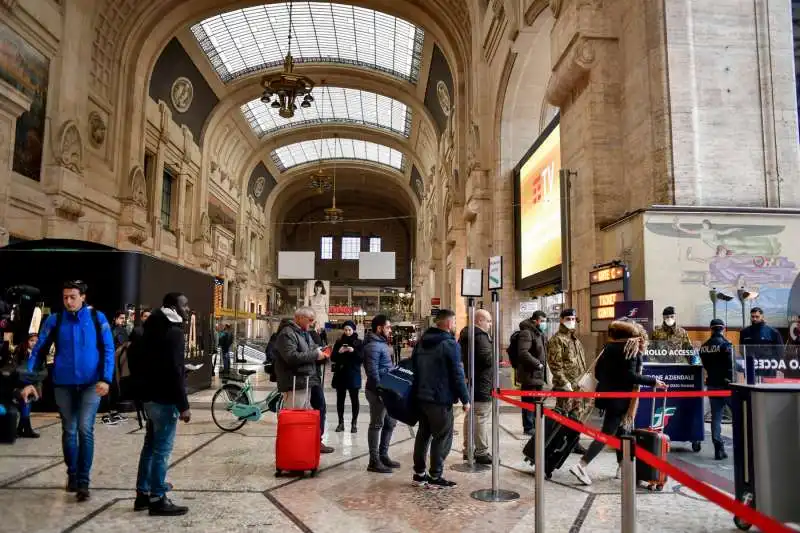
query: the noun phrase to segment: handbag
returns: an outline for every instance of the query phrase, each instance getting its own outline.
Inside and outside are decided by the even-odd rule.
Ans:
[[[581,376],[577,382],[577,388],[583,392],[595,392],[599,382],[594,375],[594,371],[598,362],[603,355],[604,350],[601,350],[600,354],[596,358],[588,370]]]

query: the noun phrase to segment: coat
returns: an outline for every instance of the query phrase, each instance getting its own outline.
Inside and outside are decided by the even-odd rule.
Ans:
[[[463,404],[469,404],[469,397],[462,364],[459,345],[452,334],[435,327],[427,330],[415,348],[412,357],[412,369],[414,373],[414,398],[420,402],[446,406],[451,406],[459,400]]]
[[[517,344],[517,356],[518,364],[515,370],[517,379],[523,390],[534,390],[541,389],[546,381],[547,349],[547,340],[545,335],[532,320],[524,320],[519,325],[520,329]]]
[[[552,386],[554,390],[562,390],[575,389],[578,381],[586,371],[586,366],[583,346],[574,331],[569,330],[562,323],[557,333],[550,338],[547,347],[547,359],[552,375]]]
[[[493,380],[493,345],[488,333],[477,327],[475,329],[475,377],[474,402],[490,402]],[[468,362],[469,346],[469,328],[465,327],[461,332],[459,338],[459,342],[464,370],[466,376],[468,381],[469,375],[469,366]]]
[[[306,378],[308,378],[308,388],[321,384],[316,364],[319,354],[318,348],[311,338],[308,332],[304,331],[295,323],[291,322],[280,331],[276,340],[275,350],[277,354],[275,361],[275,370],[279,392],[287,392],[291,391],[295,382],[298,390],[304,390],[306,386]]]
[[[724,389],[734,380],[733,371],[734,360],[733,347],[731,343],[726,339],[721,331],[714,331],[709,339],[701,346],[699,351],[702,364],[706,371],[706,384],[709,389]]]
[[[361,371],[363,359],[363,346],[362,342],[355,333],[351,337],[343,336],[338,339],[334,345],[331,360],[334,366],[333,371],[332,387],[335,389],[360,389],[362,385],[362,375]],[[354,352],[344,352],[340,351],[343,346],[350,346],[354,348]]]
[[[162,309],[155,310],[144,324],[142,337],[134,339],[137,343],[142,342],[141,347],[137,347],[135,357],[142,357],[135,371],[136,389],[137,399],[171,405],[175,405],[180,413],[189,409],[186,384],[184,324],[182,319],[173,309]]]
[[[371,331],[368,331],[362,348],[363,352],[364,367],[367,377],[365,389],[376,392],[382,376],[390,371],[394,366],[392,358],[393,352],[385,338]]]
[[[649,386],[654,386],[657,378],[641,375],[642,361],[640,354],[627,358],[624,352],[625,340],[617,342],[610,342],[606,344],[595,367],[595,376],[598,381],[597,392],[631,392],[636,385]],[[627,398],[598,398],[595,402],[596,407],[623,414],[627,412],[630,405],[631,399]]]

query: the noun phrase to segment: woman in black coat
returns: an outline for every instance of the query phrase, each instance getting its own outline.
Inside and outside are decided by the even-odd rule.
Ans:
[[[631,392],[638,386],[647,386],[663,389],[667,386],[657,378],[641,375],[642,363],[642,355],[647,345],[647,334],[640,325],[631,321],[613,321],[608,330],[609,341],[604,348],[595,367],[595,376],[598,381],[597,392]],[[596,407],[606,410],[601,430],[603,434],[619,436],[624,433],[625,429],[631,427],[637,405],[635,400],[627,398],[599,398],[596,402]],[[570,469],[571,473],[577,477],[580,482],[587,486],[591,484],[591,480],[586,471],[586,467],[604,448],[604,443],[595,440],[589,447],[579,462]],[[617,463],[622,462],[621,451],[617,450]]]
[[[337,399],[338,425],[335,431],[340,432],[344,431],[344,411],[345,401],[348,391],[351,400],[352,410],[351,433],[357,433],[357,419],[359,411],[359,392],[362,382],[361,370],[362,360],[362,343],[355,330],[355,323],[347,320],[344,324],[344,334],[334,345],[331,360],[334,366],[332,384],[333,388],[337,390]]]

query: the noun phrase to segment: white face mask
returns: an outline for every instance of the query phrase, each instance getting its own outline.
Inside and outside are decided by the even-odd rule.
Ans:
[[[566,328],[570,330],[574,330],[576,327],[576,321],[565,321],[563,323]]]
[[[668,318],[664,320],[664,322],[667,326],[671,327],[675,325],[676,321],[674,318]]]

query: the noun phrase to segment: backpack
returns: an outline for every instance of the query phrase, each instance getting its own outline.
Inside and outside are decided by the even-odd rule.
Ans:
[[[508,347],[506,349],[506,354],[507,354],[512,367],[516,369],[519,363],[518,356],[518,343],[520,331],[516,331],[511,335]]]
[[[94,324],[96,336],[96,344],[98,351],[99,359],[98,375],[102,378],[104,374],[104,366],[105,362],[104,351],[104,343],[102,333],[102,327],[99,322],[98,311],[92,307],[90,308],[93,325]],[[45,342],[40,349],[39,353],[44,355],[41,360],[43,366],[46,360],[46,355],[50,352],[52,345],[56,343],[59,330],[63,321],[63,311],[57,314],[55,326],[51,329]],[[57,357],[57,348],[55,355]]]

